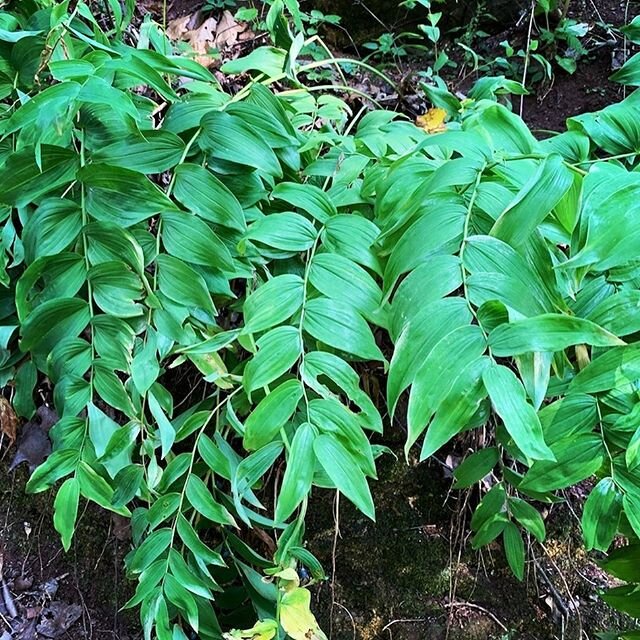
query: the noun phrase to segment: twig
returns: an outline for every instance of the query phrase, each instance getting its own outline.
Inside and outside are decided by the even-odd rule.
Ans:
[[[469,608],[474,609],[480,611],[489,617],[504,631],[508,633],[508,628],[499,620],[495,614],[478,604],[467,602],[461,602],[457,601],[455,602],[451,602],[444,605],[445,608]]]
[[[353,634],[353,640],[356,640],[357,633],[357,629],[355,621],[352,614],[351,613],[346,606],[342,605],[339,601],[334,603],[341,608],[346,612],[349,617],[352,624]]]
[[[564,600],[544,569],[536,558],[534,556],[534,564],[542,579],[548,588],[554,600],[561,611],[563,618],[567,619],[570,617],[571,613]]]
[[[382,632],[389,631],[390,636],[392,637],[391,630],[390,632],[390,627],[396,624],[413,624],[426,622],[430,619],[426,618],[414,618],[412,619],[407,618],[403,619],[396,619],[391,621],[383,627]]]
[[[536,2],[532,0],[531,6],[530,17],[527,36],[527,45],[523,71],[522,84],[523,90],[526,85],[526,81],[530,59],[530,55],[531,39],[533,27]],[[522,119],[524,106],[524,95],[520,95],[520,105],[519,114]]]
[[[334,609],[336,604],[335,593],[336,565],[336,554],[338,539],[340,535],[339,526],[339,491],[336,491],[336,495],[334,505],[334,533],[332,551],[332,572],[330,588],[331,596],[330,623],[329,637],[333,638],[334,613]]]

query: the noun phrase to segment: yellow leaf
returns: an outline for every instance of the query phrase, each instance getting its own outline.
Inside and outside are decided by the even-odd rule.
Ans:
[[[258,622],[250,629],[244,631],[236,630],[224,634],[225,640],[271,640],[276,637],[278,628],[277,622],[274,620],[264,620]]]
[[[416,125],[422,128],[426,132],[431,134],[446,131],[446,126],[444,122],[446,117],[446,110],[439,108],[430,108],[425,114],[417,117],[416,121]]]
[[[314,616],[310,610],[311,594],[306,588],[296,588],[283,594],[281,599],[280,618],[280,622],[285,632],[294,640],[327,640],[326,636],[321,630]]]

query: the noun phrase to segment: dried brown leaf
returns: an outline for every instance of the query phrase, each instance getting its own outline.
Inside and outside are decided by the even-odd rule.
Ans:
[[[42,635],[48,638],[57,638],[67,634],[68,629],[79,619],[82,613],[82,608],[78,605],[65,603],[58,601],[51,603],[49,606],[43,609],[40,623],[37,626],[37,632]]]
[[[246,25],[238,23],[229,11],[224,11],[224,12],[217,26],[215,38],[215,46],[219,49],[225,49],[235,45],[238,41],[239,35],[247,29]]]
[[[1,396],[0,397],[0,431],[9,438],[11,445],[16,440],[17,428],[19,420],[13,408],[7,399]]]

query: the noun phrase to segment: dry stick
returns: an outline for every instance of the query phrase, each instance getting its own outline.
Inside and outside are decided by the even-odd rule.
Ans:
[[[391,639],[393,638],[390,627],[396,624],[415,624],[419,623],[428,622],[430,618],[414,618],[412,619],[408,618],[403,619],[396,619],[391,621],[383,627],[382,631],[388,631]]]
[[[338,602],[334,603],[341,608],[346,612],[349,617],[352,624],[353,632],[353,640],[356,640],[357,633],[357,629],[355,621],[352,614],[351,613],[347,607]]]
[[[458,601],[445,604],[445,608],[469,608],[477,610],[482,612],[488,616],[504,631],[508,633],[508,628],[499,620],[495,614],[483,607],[477,604],[468,602],[456,602]]]
[[[624,34],[623,45],[623,65],[627,61],[628,51],[628,40],[626,34]],[[625,24],[628,24],[628,20],[629,0],[627,0],[625,7],[624,18]],[[626,98],[626,85],[623,85],[623,98]]]
[[[530,56],[531,39],[534,20],[535,8],[536,5],[535,0],[532,0],[529,24],[527,38],[527,45],[523,73],[522,83],[523,90],[526,85],[526,79],[528,71]],[[524,106],[524,95],[520,95],[520,105],[519,114],[522,119]]]
[[[465,514],[469,499],[470,492],[466,491],[463,503],[457,507],[456,515],[451,519],[450,526],[449,568],[449,603],[455,600],[458,582],[458,571],[461,563],[461,559],[464,543]],[[445,640],[448,640],[452,621],[453,611],[450,611],[447,620],[447,625],[445,635]],[[457,545],[457,557],[454,565],[454,550]]]
[[[334,613],[335,603],[336,605],[335,594],[336,564],[336,554],[338,538],[340,534],[339,529],[339,491],[336,491],[336,495],[334,505],[334,534],[332,550],[332,573],[330,589],[331,595],[330,624],[330,638],[333,638]]]
[[[582,637],[583,631],[583,627],[581,615],[579,607],[570,589],[563,573],[553,559],[544,545],[540,543],[540,546],[543,550],[549,561],[553,566],[557,572],[564,586],[568,596],[576,613],[579,629],[579,636]]]

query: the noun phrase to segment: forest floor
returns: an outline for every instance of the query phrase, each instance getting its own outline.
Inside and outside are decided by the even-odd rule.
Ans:
[[[398,455],[383,457],[379,471],[380,482],[372,484],[378,522],[369,522],[344,499],[338,504],[329,492],[318,493],[310,504],[307,536],[309,547],[322,561],[331,579],[315,589],[315,608],[322,626],[334,640],[441,640],[538,640],[596,638],[596,632],[617,627],[622,621],[597,598],[598,589],[608,584],[595,555],[584,553],[576,524],[584,495],[577,489],[545,513],[549,536],[544,546],[535,544],[524,582],[518,582],[509,572],[499,547],[482,552],[470,552],[465,525],[478,495],[450,492],[450,461],[465,454],[459,443],[447,458],[420,464],[403,459],[404,428],[401,420],[387,428],[383,442]],[[132,640],[141,636],[135,614],[119,610],[134,590],[123,574],[123,559],[130,546],[127,524],[92,506],[83,513],[69,554],[64,553],[52,523],[52,496],[24,494],[28,474],[25,465],[8,474],[8,463],[14,452],[2,444],[0,468],[0,640],[8,640],[9,617],[21,622],[13,637],[22,640],[53,638],[104,640]],[[532,127],[541,131],[562,130],[566,117],[602,108],[623,98],[622,88],[608,81],[617,49],[604,47],[579,62],[575,75],[557,71],[552,82],[522,101],[522,115]],[[586,0],[573,3],[574,18],[588,22],[601,21],[616,26],[624,25],[625,13],[636,15],[638,6],[615,0]],[[192,14],[203,3],[198,0],[174,0],[169,19]],[[149,0],[143,4],[156,13],[162,3]],[[504,32],[491,36],[496,50]],[[466,83],[451,78],[461,92]]]

